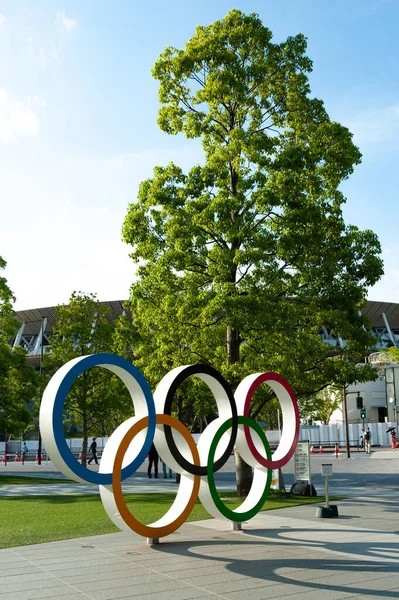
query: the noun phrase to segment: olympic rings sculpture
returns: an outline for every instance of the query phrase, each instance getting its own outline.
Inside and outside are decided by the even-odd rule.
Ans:
[[[207,365],[192,365],[175,368],[162,378],[153,395],[143,374],[133,365],[123,358],[112,354],[102,353],[72,359],[57,371],[45,388],[40,409],[40,430],[47,451],[54,465],[64,474],[75,481],[98,484],[103,505],[110,519],[122,530],[131,530],[147,538],[159,538],[171,534],[185,522],[192,510],[198,497],[211,516],[237,522],[247,521],[257,514],[269,494],[273,469],[281,468],[289,461],[295,450],[299,435],[299,411],[295,396],[287,381],[275,373],[259,373],[248,376],[239,385],[234,396],[227,382],[218,371]],[[62,416],[65,400],[71,386],[79,375],[93,366],[107,368],[123,381],[132,399],[135,416],[126,420],[112,434],[103,451],[99,472],[89,470],[74,458],[64,438]],[[174,503],[163,517],[150,525],[141,524],[130,512],[123,498],[122,481],[134,473],[144,461],[153,442],[161,459],[180,476],[180,484]],[[180,385],[190,376],[200,378],[210,389],[216,401],[219,416],[208,425],[201,435],[197,446],[187,428],[171,415],[172,402]],[[235,445],[242,458],[255,470],[252,486],[247,497],[238,508],[231,510],[220,499],[216,488],[214,475],[227,461]],[[272,456],[265,433],[249,415],[252,398],[257,388],[264,383],[271,387],[281,404],[284,426],[279,446]]]

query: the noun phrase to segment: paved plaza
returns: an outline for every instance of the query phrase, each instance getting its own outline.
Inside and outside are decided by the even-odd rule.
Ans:
[[[336,519],[315,519],[315,505],[271,511],[260,514],[244,526],[244,530],[233,532],[225,521],[212,520],[185,524],[179,531],[152,547],[136,534],[117,533],[0,550],[0,600],[78,599],[109,600],[120,598],[175,600],[194,598],[207,598],[259,600],[273,598],[291,598],[296,600],[385,599],[399,599],[399,537],[398,486],[393,485],[399,474],[399,452],[385,456],[381,454],[370,459],[342,460],[331,482],[332,494],[346,489],[347,499],[338,501],[340,518]],[[139,487],[152,484],[163,489],[177,489],[172,481],[146,481],[139,479]],[[316,457],[312,462],[312,469],[318,473],[319,464]],[[315,476],[319,493],[323,492],[320,479]],[[28,486],[23,486],[23,493],[36,493]],[[51,473],[51,465],[41,471]]]

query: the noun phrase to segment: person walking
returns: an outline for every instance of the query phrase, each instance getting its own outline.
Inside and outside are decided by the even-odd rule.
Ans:
[[[148,471],[148,478],[152,478],[152,468],[154,465],[154,478],[158,478],[158,459],[159,459],[157,451],[153,442],[148,455],[149,460]]]
[[[167,478],[167,466],[165,462],[161,459],[163,473],[163,477],[164,479]],[[173,476],[172,470],[173,469],[169,468],[169,478],[172,478]]]
[[[365,452],[368,454],[372,453],[371,452],[371,440],[372,434],[369,427],[368,426],[364,434],[364,440]]]
[[[22,443],[24,444],[22,448],[22,464],[23,466],[26,458],[26,455],[28,451],[28,448],[26,442]]]
[[[90,463],[94,460],[96,465],[100,464],[98,463],[97,454],[97,448],[96,437],[93,437],[92,440],[89,450],[90,451],[92,455],[88,462],[88,464],[92,464]]]

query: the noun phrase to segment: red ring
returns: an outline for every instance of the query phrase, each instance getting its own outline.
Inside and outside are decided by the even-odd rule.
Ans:
[[[254,392],[261,384],[272,380],[282,385],[288,393],[291,399],[295,418],[295,432],[291,446],[287,454],[282,458],[276,461],[270,461],[262,456],[257,450],[252,439],[250,427],[244,424],[244,430],[246,441],[251,452],[261,465],[267,468],[274,469],[278,469],[286,465],[293,455],[298,441],[300,429],[300,418],[297,400],[292,389],[286,380],[280,375],[276,373],[271,372],[260,374],[251,385],[247,393],[243,411],[244,415],[249,417],[249,411]],[[278,399],[278,394],[276,394]]]

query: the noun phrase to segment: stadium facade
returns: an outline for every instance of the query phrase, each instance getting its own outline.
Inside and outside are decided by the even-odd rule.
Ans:
[[[46,351],[49,344],[55,322],[55,307],[44,307],[16,312],[16,318],[20,325],[18,332],[12,344],[21,346],[27,350],[29,362],[38,368],[40,362],[40,358]],[[356,396],[355,392],[359,391],[363,399],[367,414],[367,421],[375,422],[396,421],[399,404],[396,399],[395,390],[387,389],[386,380],[382,370],[379,379],[375,382],[370,382],[353,386],[348,389],[347,401],[348,405],[348,421],[359,422],[359,411],[356,407]],[[375,343],[370,353],[380,352],[391,346],[399,346],[399,304],[373,301],[367,301],[366,307],[361,312],[371,320],[371,332],[375,338]],[[113,320],[122,315],[124,300],[100,302],[110,310],[110,318]],[[319,334],[324,341],[333,347],[342,349],[345,345],[345,340],[334,336],[324,328]],[[399,367],[398,370],[398,392],[399,396]],[[339,419],[339,414],[335,413],[334,418]]]

